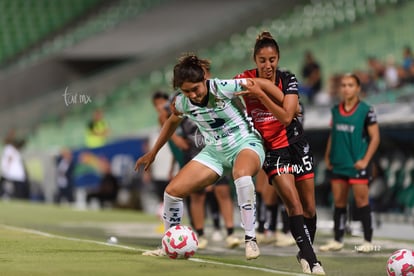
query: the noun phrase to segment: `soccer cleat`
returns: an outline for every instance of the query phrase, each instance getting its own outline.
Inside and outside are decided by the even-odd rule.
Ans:
[[[273,231],[266,231],[264,235],[264,239],[263,243],[269,244],[275,242],[277,239],[277,234]]]
[[[165,251],[161,248],[156,248],[158,249],[145,251],[142,254],[142,255],[147,256],[152,256],[159,257],[166,256],[166,255]]]
[[[311,274],[314,275],[326,275],[326,274],[320,262],[318,262],[314,264],[311,270],[312,270]]]
[[[327,243],[326,244],[319,247],[319,250],[323,252],[332,251],[339,251],[344,247],[344,243],[336,241],[337,240],[332,240]]]
[[[259,248],[257,244],[256,238],[247,238],[245,242],[245,251],[246,259],[249,260],[258,258],[260,256],[260,252]]]
[[[208,244],[208,240],[203,236],[199,236],[198,239],[198,249],[204,249],[206,248]]]
[[[265,243],[265,234],[263,233],[257,233],[256,235],[256,239],[258,244],[262,244]]]
[[[326,275],[324,270],[320,262],[318,261],[317,263],[313,264],[312,269],[310,266],[307,260],[303,258],[301,258],[300,251],[296,256],[297,259],[302,268],[303,273],[305,273],[315,275]]]
[[[299,262],[302,268],[303,273],[311,274],[311,271],[309,263],[304,259],[300,259]]]
[[[257,233],[256,235],[256,239],[258,244],[269,244],[275,242],[277,239],[277,234],[273,231],[266,231],[263,233]]]
[[[276,241],[274,245],[280,247],[285,247],[295,245],[296,243],[295,239],[294,239],[290,233],[288,234],[286,234],[282,232],[278,232],[277,234],[276,232]]]
[[[359,253],[369,253],[374,251],[374,246],[371,242],[365,241],[364,242],[364,243],[360,245],[355,247],[355,250]]]
[[[227,248],[230,248],[231,249],[236,247],[240,245],[241,244],[241,240],[233,235],[229,235],[226,239],[225,241],[226,241]]]
[[[212,241],[217,242],[219,242],[223,240],[223,236],[220,231],[221,230],[215,230],[212,235],[211,237]]]

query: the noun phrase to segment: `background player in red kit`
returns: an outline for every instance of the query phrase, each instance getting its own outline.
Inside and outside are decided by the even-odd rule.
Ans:
[[[279,46],[269,32],[263,32],[257,37],[253,56],[257,69],[247,70],[235,77],[238,78],[265,78],[271,80],[283,93],[283,98],[275,99],[269,97],[255,84],[247,86],[248,91],[238,93],[244,96],[247,111],[252,118],[255,126],[261,134],[264,140],[266,151],[266,157],[263,167],[269,177],[269,181],[279,194],[285,204],[289,217],[289,222],[292,233],[300,250],[297,256],[304,272],[320,275],[326,275],[314,252],[312,245],[316,230],[316,215],[314,187],[313,156],[309,145],[304,136],[304,132],[301,124],[296,117],[299,104],[298,99],[298,84],[295,75],[277,69],[280,56]]]

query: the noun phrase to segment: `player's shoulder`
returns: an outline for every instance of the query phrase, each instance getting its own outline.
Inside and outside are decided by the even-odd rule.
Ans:
[[[178,116],[181,116],[184,112],[184,107],[186,98],[187,99],[181,92],[177,92],[171,97],[170,102],[169,108],[171,112],[172,113]]]
[[[278,67],[277,71],[277,75],[283,80],[296,80],[296,75],[290,71],[286,69],[279,69]]]
[[[359,106],[360,104],[360,108],[361,107],[368,110],[372,110],[374,109],[373,106],[364,101],[360,101]]]

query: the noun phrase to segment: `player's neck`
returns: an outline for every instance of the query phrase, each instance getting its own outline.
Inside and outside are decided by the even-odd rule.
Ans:
[[[347,99],[345,100],[343,104],[344,110],[348,112],[348,111],[352,110],[359,101],[359,97],[351,97],[353,98]]]

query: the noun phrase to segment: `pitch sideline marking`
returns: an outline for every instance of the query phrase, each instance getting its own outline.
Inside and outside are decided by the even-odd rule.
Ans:
[[[109,243],[92,240],[69,237],[57,235],[37,230],[33,229],[19,227],[0,224],[0,227],[7,229],[41,236],[45,237],[65,240],[72,241],[89,243],[107,246],[120,248],[134,251],[138,251],[142,252],[147,250],[144,249],[136,248],[128,246],[115,244],[109,244]],[[276,273],[285,275],[300,276],[306,276],[306,274],[288,272],[265,268],[244,265],[230,264],[216,261],[212,261],[195,258],[190,258],[189,261],[211,264],[226,266],[231,267],[248,269],[252,270],[256,270],[264,272]]]

